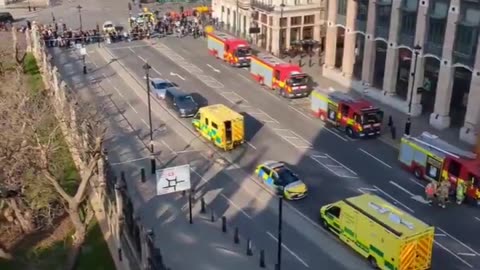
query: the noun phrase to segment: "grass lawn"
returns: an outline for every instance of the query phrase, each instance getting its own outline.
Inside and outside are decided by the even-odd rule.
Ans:
[[[52,270],[61,269],[65,261],[68,249],[70,245],[70,237],[73,232],[70,232],[63,240],[53,243],[49,246],[40,248],[30,247],[26,247],[14,253],[15,260],[11,262],[7,262],[0,260],[0,270],[16,270],[25,269],[26,265],[35,266],[34,269],[43,270]],[[86,241],[78,261],[78,270],[114,270],[115,267],[107,246],[99,226],[95,219],[89,226]],[[61,184],[69,194],[74,194],[76,190],[79,180],[79,176],[69,150],[60,130],[56,137],[58,149],[55,153],[53,161],[61,171],[57,171],[64,181]],[[44,87],[41,75],[35,59],[32,54],[27,54],[24,60],[24,66],[25,74],[30,93],[34,96],[41,97],[42,91]],[[45,134],[49,134],[49,129],[56,126],[56,118],[52,115],[51,119],[49,118],[45,127]]]

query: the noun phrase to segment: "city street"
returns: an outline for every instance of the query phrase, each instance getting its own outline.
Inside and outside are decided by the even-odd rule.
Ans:
[[[311,118],[305,104],[309,100],[282,100],[258,85],[250,78],[247,70],[234,69],[209,56],[203,40],[168,38],[155,43],[151,46],[145,42],[111,44],[108,49],[111,58],[115,58],[140,81],[143,76],[142,65],[146,59],[153,68],[156,74],[152,75],[172,80],[188,92],[196,93],[211,104],[218,103],[230,104],[232,108],[247,115],[248,144],[228,155],[229,159],[237,164],[246,172],[251,172],[259,161],[270,159],[282,160],[291,165],[300,175],[310,187],[309,198],[291,204],[309,219],[315,221],[318,217],[318,208],[322,204],[364,192],[374,192],[414,215],[435,226],[437,231],[434,259],[434,266],[450,264],[448,269],[470,269],[479,267],[480,258],[478,252],[480,244],[478,240],[469,236],[479,224],[475,216],[477,210],[464,206],[460,207],[453,205],[445,210],[426,205],[423,199],[423,186],[409,174],[400,169],[396,160],[396,150],[390,146],[374,140],[364,141],[350,139],[340,132],[324,127],[318,119]],[[103,58],[108,60],[108,54],[102,53]],[[96,58],[95,53],[90,56]]]

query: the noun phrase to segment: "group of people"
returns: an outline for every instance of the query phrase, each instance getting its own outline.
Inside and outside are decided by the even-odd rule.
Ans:
[[[451,185],[450,181],[446,180],[438,182],[433,181],[428,184],[425,188],[425,192],[428,203],[432,204],[435,199],[438,203],[438,207],[439,206],[443,208],[446,208],[446,204],[449,200],[450,195]],[[465,200],[466,192],[467,187],[464,181],[458,180],[456,184],[455,195],[456,203],[460,205]]]
[[[57,24],[46,25],[40,26],[41,35],[47,47],[63,47],[67,48],[72,47],[76,44],[79,43],[87,44],[92,43],[97,43],[102,41],[103,37],[101,33],[98,29],[94,29],[83,31],[75,31],[71,29],[67,29],[66,24],[62,24],[60,28]]]

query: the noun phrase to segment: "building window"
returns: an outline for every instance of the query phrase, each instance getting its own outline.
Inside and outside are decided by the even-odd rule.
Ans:
[[[448,4],[447,2],[439,1],[435,1],[431,7],[430,10],[430,16],[434,18],[440,19],[444,19],[447,17],[448,11]]]
[[[280,27],[287,27],[287,22],[288,18],[280,18]]]
[[[476,44],[477,39],[478,41],[478,32],[476,29],[472,29],[472,27],[464,25],[458,25],[457,28],[456,36],[455,41],[455,52],[456,52],[467,57],[468,57],[475,54]]]
[[[368,0],[360,0],[359,2],[358,0],[358,5],[357,20],[366,21],[367,21],[368,11]]]
[[[430,42],[431,42],[439,44],[443,44],[445,31],[446,25],[446,21],[443,19],[435,19],[431,18],[429,24],[428,38],[426,39]]]
[[[402,5],[404,10],[407,11],[411,12],[415,12],[417,11],[418,3],[420,3],[416,0],[403,0],[403,1]]]
[[[304,24],[314,24],[315,20],[315,15],[307,15],[309,16],[304,16]]]
[[[307,4],[312,4],[313,2],[313,0],[307,0]]]
[[[347,8],[347,0],[338,0],[337,12],[339,15],[343,15],[346,16]]]
[[[294,5],[300,5],[300,0],[294,0]]]
[[[401,28],[401,33],[404,34],[409,35],[413,35],[415,34],[416,26],[416,14],[414,13],[405,13],[402,15]]]
[[[267,15],[265,14],[261,14],[261,22],[265,24],[267,23]]]
[[[292,27],[294,25],[301,25],[302,21],[302,17],[301,16],[297,16],[295,17],[291,17],[291,23]]]
[[[464,13],[463,16],[463,21],[464,23],[472,26],[472,27],[476,27],[480,25],[480,10],[472,8],[467,8]]]
[[[271,16],[269,16],[268,21],[269,21],[268,25],[271,26],[272,26],[273,22],[273,17]]]

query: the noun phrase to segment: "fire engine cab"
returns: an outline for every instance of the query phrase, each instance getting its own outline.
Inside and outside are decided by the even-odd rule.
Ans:
[[[401,141],[399,160],[404,168],[412,172],[417,178],[432,181],[443,181],[448,180],[451,184],[451,193],[455,190],[457,183],[461,181],[467,186],[466,198],[476,201],[480,200],[480,161],[475,153],[458,148],[440,139],[439,137],[424,131],[420,136],[416,137],[404,135]]]
[[[218,32],[212,32],[207,34],[208,44],[208,49],[210,54],[218,58],[223,60],[233,66],[239,67],[250,66],[251,49],[247,41],[224,33]]]
[[[279,95],[290,98],[299,97],[304,97],[310,95],[310,90],[308,86],[308,75],[302,72],[301,68],[297,65],[291,64],[283,61],[271,55],[263,53],[258,53],[260,54],[252,56],[250,66],[250,72],[255,80],[271,89],[276,90]]]
[[[368,101],[363,99],[357,99],[346,94],[335,90],[331,88],[327,90],[320,88],[313,89],[311,96],[311,109],[314,115],[323,121],[334,125],[339,128],[343,129],[349,137],[368,137],[380,135],[383,116],[383,112]]]

